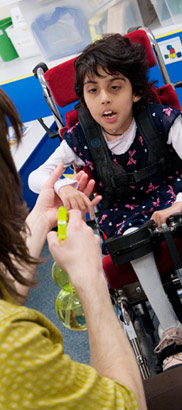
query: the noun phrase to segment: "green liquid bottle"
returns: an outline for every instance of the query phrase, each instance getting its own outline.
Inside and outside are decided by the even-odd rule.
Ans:
[[[52,276],[54,281],[61,289],[56,299],[55,307],[58,318],[60,319],[64,326],[72,330],[87,330],[87,327],[83,311],[80,300],[73,285],[72,284],[67,273],[62,269],[54,261],[52,268]],[[67,219],[67,212],[64,207],[60,207],[58,211],[58,237],[61,241],[66,239]]]
[[[72,330],[76,330],[78,331],[82,330],[87,330],[87,327],[81,303],[79,298],[74,287],[70,282],[68,274],[63,270],[54,262],[52,269],[52,277],[55,282],[61,289],[56,299],[55,306],[56,312],[58,317],[64,326]]]

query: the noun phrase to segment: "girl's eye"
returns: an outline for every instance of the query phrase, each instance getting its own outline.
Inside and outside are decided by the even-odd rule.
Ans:
[[[88,89],[88,93],[92,93],[91,94],[96,92],[96,88],[90,88],[92,89]]]
[[[117,85],[113,85],[112,88],[114,90],[120,90],[121,88],[121,86]]]

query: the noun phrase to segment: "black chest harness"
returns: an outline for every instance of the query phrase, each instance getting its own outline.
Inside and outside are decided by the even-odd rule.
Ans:
[[[102,203],[102,210],[107,209],[112,199],[121,199],[123,194],[128,188],[130,184],[136,185],[149,177],[158,173],[166,173],[171,167],[174,169],[182,169],[182,162],[175,152],[171,154],[167,145],[159,136],[159,131],[155,124],[150,111],[148,107],[143,111],[135,116],[135,120],[137,125],[138,130],[146,145],[148,150],[148,161],[147,166],[140,170],[128,173],[120,166],[114,163],[110,157],[108,148],[102,134],[101,128],[85,108],[78,104],[76,107],[80,124],[84,133],[87,144],[89,148],[96,173],[103,183],[104,187],[104,193]]]

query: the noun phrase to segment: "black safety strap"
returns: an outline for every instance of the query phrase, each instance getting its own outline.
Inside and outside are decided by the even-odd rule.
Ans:
[[[173,236],[171,231],[163,229],[162,233],[163,235],[169,250],[170,254],[174,267],[176,270],[182,268],[182,261],[178,252]]]
[[[160,364],[162,364],[164,360],[168,357],[175,355],[182,352],[182,344],[178,345],[175,343],[174,343],[169,346],[168,346],[161,351],[158,355],[158,359]]]
[[[140,133],[146,144],[148,149],[148,159],[149,163],[159,160],[164,157],[168,154],[168,150],[165,142],[161,139],[159,135],[159,131],[155,123],[154,122],[152,115],[148,106],[146,108],[135,115],[135,119],[139,133]]]
[[[156,161],[156,154],[155,157],[155,163],[149,165],[143,169],[132,173],[126,173],[126,171],[114,163],[110,157],[106,143],[102,135],[101,128],[84,107],[78,104],[75,108],[78,110],[79,121],[83,130],[96,170],[102,180],[105,175],[105,180],[104,182],[105,186],[111,185],[115,189],[117,184],[115,177],[119,178],[120,187],[126,187],[130,184],[135,184],[158,172],[160,172],[166,168],[166,163],[164,158],[162,158],[163,149],[162,153],[159,146],[156,147],[158,139],[157,137],[159,132],[156,127],[152,128],[151,116],[150,112],[146,109],[146,116],[144,116],[144,125],[142,125],[142,118],[137,115],[137,123],[141,131],[143,136],[149,134],[147,145],[150,140],[150,146],[154,146],[153,151],[156,150],[158,161]],[[165,143],[160,143],[161,147],[165,146]],[[154,144],[151,143],[152,139],[154,140]],[[160,151],[160,159],[159,157],[159,153]],[[100,173],[102,168],[102,174]]]
[[[78,111],[78,117],[86,139],[94,164],[97,171],[98,175],[100,175],[100,167],[104,168],[104,172],[106,176],[111,183],[114,189],[116,184],[112,178],[113,173],[110,173],[110,163],[115,165],[118,169],[119,167],[114,164],[109,155],[107,145],[102,135],[101,128],[98,124],[84,107],[78,104],[76,108]],[[126,176],[126,172],[121,168],[121,175]],[[124,184],[128,185],[128,179],[125,177]]]
[[[136,183],[140,182],[145,179],[153,175],[166,169],[166,162],[164,158],[161,158],[159,161],[140,170],[132,173],[127,173],[128,182],[131,183]]]

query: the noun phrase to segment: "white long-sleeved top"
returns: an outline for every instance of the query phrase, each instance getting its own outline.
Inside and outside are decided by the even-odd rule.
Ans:
[[[64,170],[73,164],[73,163],[80,167],[84,166],[85,164],[74,152],[68,145],[64,139],[59,146],[49,158],[38,168],[29,175],[28,183],[31,190],[36,193],[40,193],[41,188],[55,168],[59,165],[61,161],[64,165]],[[103,134],[108,147],[114,154],[119,155],[124,154],[130,147],[133,142],[136,135],[136,123],[134,117],[129,128],[120,136],[115,139],[111,141],[107,141],[106,135]],[[171,144],[178,155],[182,160],[182,117],[178,116],[171,127],[169,132],[167,144]],[[73,179],[67,178],[59,179],[55,184],[55,191],[58,192],[59,188],[65,185],[70,184],[76,188],[78,187],[78,183]],[[176,201],[182,201],[182,193],[179,193],[176,198]]]

